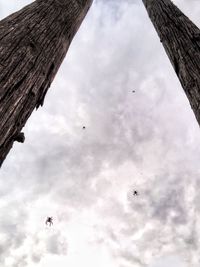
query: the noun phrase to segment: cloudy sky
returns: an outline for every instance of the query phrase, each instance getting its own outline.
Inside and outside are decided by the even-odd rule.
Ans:
[[[15,144],[0,171],[0,265],[7,267],[56,267],[82,267],[197,267],[200,263],[200,227],[200,196],[198,190],[200,186],[199,158],[200,152],[200,131],[188,102],[142,4],[141,0],[96,0],[82,25],[71,46],[66,58],[47,95],[44,107],[33,113],[24,130],[26,138],[25,144]],[[200,4],[198,0],[173,0],[199,27],[200,25]],[[0,18],[4,17],[33,1],[25,0],[0,0]],[[51,228],[45,226],[46,216],[53,216],[55,224]],[[132,195],[133,190],[139,190],[138,198]]]

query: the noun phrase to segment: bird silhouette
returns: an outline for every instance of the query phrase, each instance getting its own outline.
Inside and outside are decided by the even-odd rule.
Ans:
[[[49,226],[53,225],[53,217],[47,217],[46,222],[45,222],[47,226],[49,222]]]

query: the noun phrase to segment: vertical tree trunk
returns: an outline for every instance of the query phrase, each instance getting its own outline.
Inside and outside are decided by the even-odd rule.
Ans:
[[[34,109],[43,105],[44,97],[58,70],[66,54],[70,44],[81,23],[92,3],[92,0],[36,0],[36,1],[17,12],[0,21],[0,166],[14,143],[14,141],[24,142],[24,138],[23,133],[19,133]]]
[[[162,43],[171,62],[178,77],[187,96],[194,113],[200,126],[200,30],[169,0],[142,0],[146,8],[150,18],[153,23]]]

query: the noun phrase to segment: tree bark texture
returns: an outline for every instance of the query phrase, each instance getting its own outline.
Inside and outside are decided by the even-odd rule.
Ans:
[[[200,126],[200,31],[196,25],[192,22],[169,0],[142,0],[145,6],[149,16],[158,34],[168,56],[180,81],[198,122]]]
[[[24,136],[21,130],[34,109],[43,105],[44,100],[46,93],[52,82],[66,54],[72,40],[92,3],[92,0],[36,0],[36,1],[17,12],[0,21],[0,167],[11,148],[14,141],[23,142]]]

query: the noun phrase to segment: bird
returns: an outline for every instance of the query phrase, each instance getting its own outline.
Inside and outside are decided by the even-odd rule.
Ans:
[[[135,196],[139,195],[138,194],[138,193],[135,189],[133,192],[134,197]]]
[[[49,222],[49,226],[53,225],[53,217],[47,217],[46,222],[45,222],[47,226]]]
[[[135,90],[132,90],[132,93],[135,93]]]
[[[87,127],[84,126],[81,128],[85,129]]]

